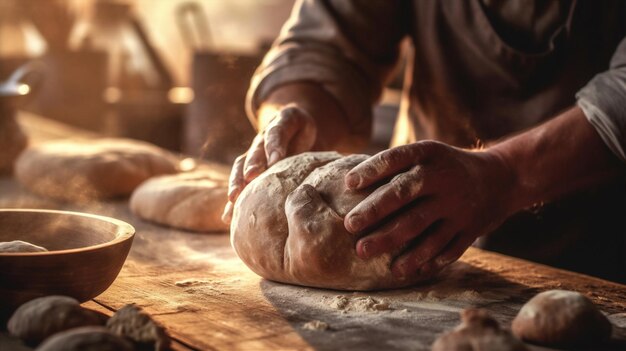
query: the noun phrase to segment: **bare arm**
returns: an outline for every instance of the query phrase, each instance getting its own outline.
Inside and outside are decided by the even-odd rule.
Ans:
[[[503,160],[514,176],[516,185],[512,190],[510,204],[512,210],[516,211],[533,204],[553,200],[563,195],[611,180],[624,172],[624,166],[605,144],[594,128],[587,120],[582,110],[577,106],[551,120],[533,129],[494,145],[486,151]]]
[[[494,230],[512,214],[535,203],[553,200],[565,194],[608,181],[624,173],[624,167],[607,147],[579,108],[575,107],[541,125],[482,150],[463,150],[441,143],[428,141],[402,146],[379,153],[356,167],[346,175],[347,187],[361,189],[380,182],[384,183],[345,217],[345,227],[360,238],[357,243],[357,254],[363,258],[374,257],[390,251],[395,257],[391,270],[398,276],[418,274],[429,275],[459,258],[475,239]]]

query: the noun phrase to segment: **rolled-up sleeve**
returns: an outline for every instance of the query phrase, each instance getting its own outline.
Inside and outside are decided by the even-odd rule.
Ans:
[[[284,25],[280,35],[253,76],[246,100],[246,107],[249,118],[255,122],[258,107],[276,87],[289,83],[305,81],[316,83],[332,95],[343,110],[354,133],[359,133],[370,128],[372,107],[381,94],[383,88],[398,59],[400,43],[405,31],[404,17],[406,13],[402,8],[406,2],[398,0],[301,0],[296,3],[290,18]]]
[[[626,162],[626,37],[621,42],[611,60],[609,70],[597,75],[582,89],[577,94],[578,104],[587,118],[613,153],[619,157],[622,161]]]

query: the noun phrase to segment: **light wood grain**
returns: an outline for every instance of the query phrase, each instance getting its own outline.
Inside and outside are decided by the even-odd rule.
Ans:
[[[128,210],[126,200],[79,206],[55,204],[22,191],[11,179],[0,179],[0,191],[14,199],[1,198],[0,206],[41,204],[111,216],[132,223],[138,230],[129,257],[118,278],[109,289],[94,300],[111,311],[131,302],[137,303],[167,327],[173,337],[194,350],[262,350],[359,348],[367,350],[382,349],[405,349],[426,350],[439,333],[455,326],[458,322],[458,310],[471,306],[487,307],[506,326],[525,301],[539,291],[554,288],[577,290],[592,298],[606,313],[618,316],[626,310],[626,286],[476,249],[470,249],[456,265],[433,283],[402,290],[351,295],[346,296],[369,296],[390,302],[393,310],[367,314],[344,313],[320,302],[346,293],[289,286],[265,281],[246,268],[231,249],[227,234],[196,234],[152,225],[135,218]],[[330,331],[312,331],[303,329],[304,322],[319,320],[330,323]],[[467,301],[457,297],[468,291],[478,294],[478,298]],[[434,301],[422,299],[430,293],[437,297]],[[623,329],[616,328],[616,337],[624,337]]]

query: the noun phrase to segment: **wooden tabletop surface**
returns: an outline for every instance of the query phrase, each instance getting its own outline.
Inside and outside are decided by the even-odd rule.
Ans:
[[[433,282],[408,289],[378,292],[356,293],[315,289],[279,284],[262,279],[250,271],[236,256],[230,245],[227,233],[209,234],[191,233],[158,226],[141,221],[130,213],[126,200],[77,205],[59,203],[30,194],[9,177],[0,178],[0,208],[49,208],[80,211],[110,216],[129,222],[138,230],[128,259],[118,278],[109,289],[86,305],[109,314],[128,303],[137,303],[166,327],[175,340],[174,350],[287,350],[297,349],[428,350],[437,335],[459,324],[458,312],[466,307],[475,306],[487,308],[504,326],[508,326],[523,303],[539,291],[556,288],[579,291],[592,299],[609,317],[614,325],[614,342],[608,349],[626,349],[626,286],[477,249],[471,249],[456,263]],[[339,309],[333,301],[339,298],[355,302],[372,300],[388,304],[383,310],[368,311]],[[0,335],[0,350],[23,348],[4,334]],[[328,329],[310,327],[312,320],[328,324]],[[531,347],[535,350],[550,350],[545,348]]]

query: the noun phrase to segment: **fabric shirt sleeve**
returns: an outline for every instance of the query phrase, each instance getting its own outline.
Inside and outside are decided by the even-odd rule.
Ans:
[[[597,75],[582,89],[576,95],[578,104],[587,118],[613,153],[619,157],[622,161],[626,162],[626,37],[620,43],[611,60],[609,70]]]
[[[305,81],[317,83],[335,98],[348,119],[354,133],[368,131],[371,123],[372,106],[380,96],[385,83],[398,60],[400,43],[405,33],[404,22],[407,11],[401,8],[407,2],[382,0],[300,0],[295,5],[290,18],[283,27],[280,35],[253,76],[246,100],[246,109],[249,117],[254,123],[259,106],[276,87],[289,83]]]

